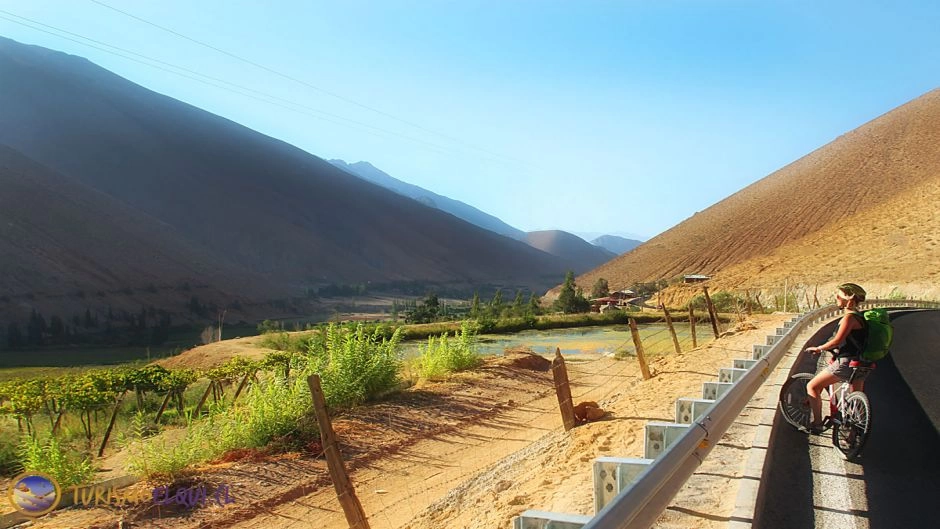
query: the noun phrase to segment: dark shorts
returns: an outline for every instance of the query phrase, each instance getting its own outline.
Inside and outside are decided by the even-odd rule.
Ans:
[[[850,366],[850,362],[853,358],[837,358],[832,360],[826,368],[826,371],[836,376],[841,380],[848,381],[852,374],[854,369],[858,369],[853,381],[862,381],[867,377],[875,364],[864,364],[857,367]]]

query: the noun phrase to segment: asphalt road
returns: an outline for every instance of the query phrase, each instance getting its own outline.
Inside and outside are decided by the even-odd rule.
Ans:
[[[940,499],[940,436],[896,367],[892,357],[897,357],[906,372],[912,371],[907,359],[925,357],[924,351],[934,351],[933,363],[915,367],[939,377],[940,350],[934,336],[940,325],[940,311],[896,313],[892,315],[896,337],[891,356],[879,362],[875,371],[866,382],[865,389],[872,404],[872,433],[858,463],[845,462],[832,444],[830,430],[819,436],[798,432],[777,415],[763,475],[753,527],[761,529],[806,528],[857,528],[940,527],[939,504]],[[834,331],[831,325],[820,330],[806,345],[815,345],[825,340]],[[809,360],[794,366],[794,371],[812,371],[816,366]]]

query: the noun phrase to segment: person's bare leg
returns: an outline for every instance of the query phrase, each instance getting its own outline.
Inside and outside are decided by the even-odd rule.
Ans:
[[[809,397],[812,414],[812,422],[811,426],[818,427],[822,425],[822,408],[820,396],[822,389],[839,380],[839,378],[828,371],[824,370],[817,374],[807,385],[807,393]]]

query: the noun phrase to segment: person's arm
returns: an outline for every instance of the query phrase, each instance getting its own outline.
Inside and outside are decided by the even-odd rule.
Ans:
[[[840,323],[839,328],[834,337],[820,346],[807,348],[807,350],[818,353],[823,350],[830,350],[836,347],[845,341],[851,331],[860,327],[860,325],[852,314],[846,314]]]

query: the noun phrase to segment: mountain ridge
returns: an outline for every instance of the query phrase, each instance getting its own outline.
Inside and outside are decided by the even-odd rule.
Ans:
[[[218,291],[225,291],[224,285],[248,282],[275,298],[329,283],[410,282],[461,284],[485,283],[544,288],[564,275],[564,267],[558,258],[465,222],[361,179],[356,179],[318,157],[286,143],[135,84],[82,59],[0,38],[0,142],[33,162],[171,228],[182,246],[201,248],[232,273],[204,278]],[[0,291],[10,289],[0,277]],[[7,311],[23,310],[7,304]]]
[[[940,89],[935,89],[856,128],[696,214],[631,251],[576,279],[580,286],[589,285],[599,277],[607,278],[613,289],[661,279],[674,281],[684,274],[712,275],[711,286],[729,289],[760,289],[770,269],[776,269],[774,277],[824,284],[838,283],[840,278],[849,277],[887,289],[888,284],[902,282],[921,285],[935,280],[940,253],[935,245],[927,245],[917,259],[920,266],[895,279],[884,273],[897,258],[889,247],[876,245],[864,253],[866,264],[838,252],[817,248],[814,237],[842,229],[853,246],[866,247],[873,227],[898,234],[910,228],[882,210],[883,205],[905,194],[921,198],[904,202],[922,217],[925,228],[935,227],[936,184],[940,177],[940,154],[935,146],[940,143]],[[783,248],[800,255],[804,261],[780,260],[762,267],[759,262]],[[750,270],[752,275],[730,274],[729,270]],[[935,237],[927,231],[920,235],[932,241]],[[864,216],[877,211],[877,218]],[[827,240],[836,245],[831,233]]]
[[[458,200],[447,197],[413,184],[402,181],[377,168],[369,162],[361,161],[350,164],[340,159],[330,159],[330,163],[354,175],[416,200],[429,206],[449,213],[470,223],[517,240],[524,240],[525,232],[509,225],[500,219],[477,208]]]

